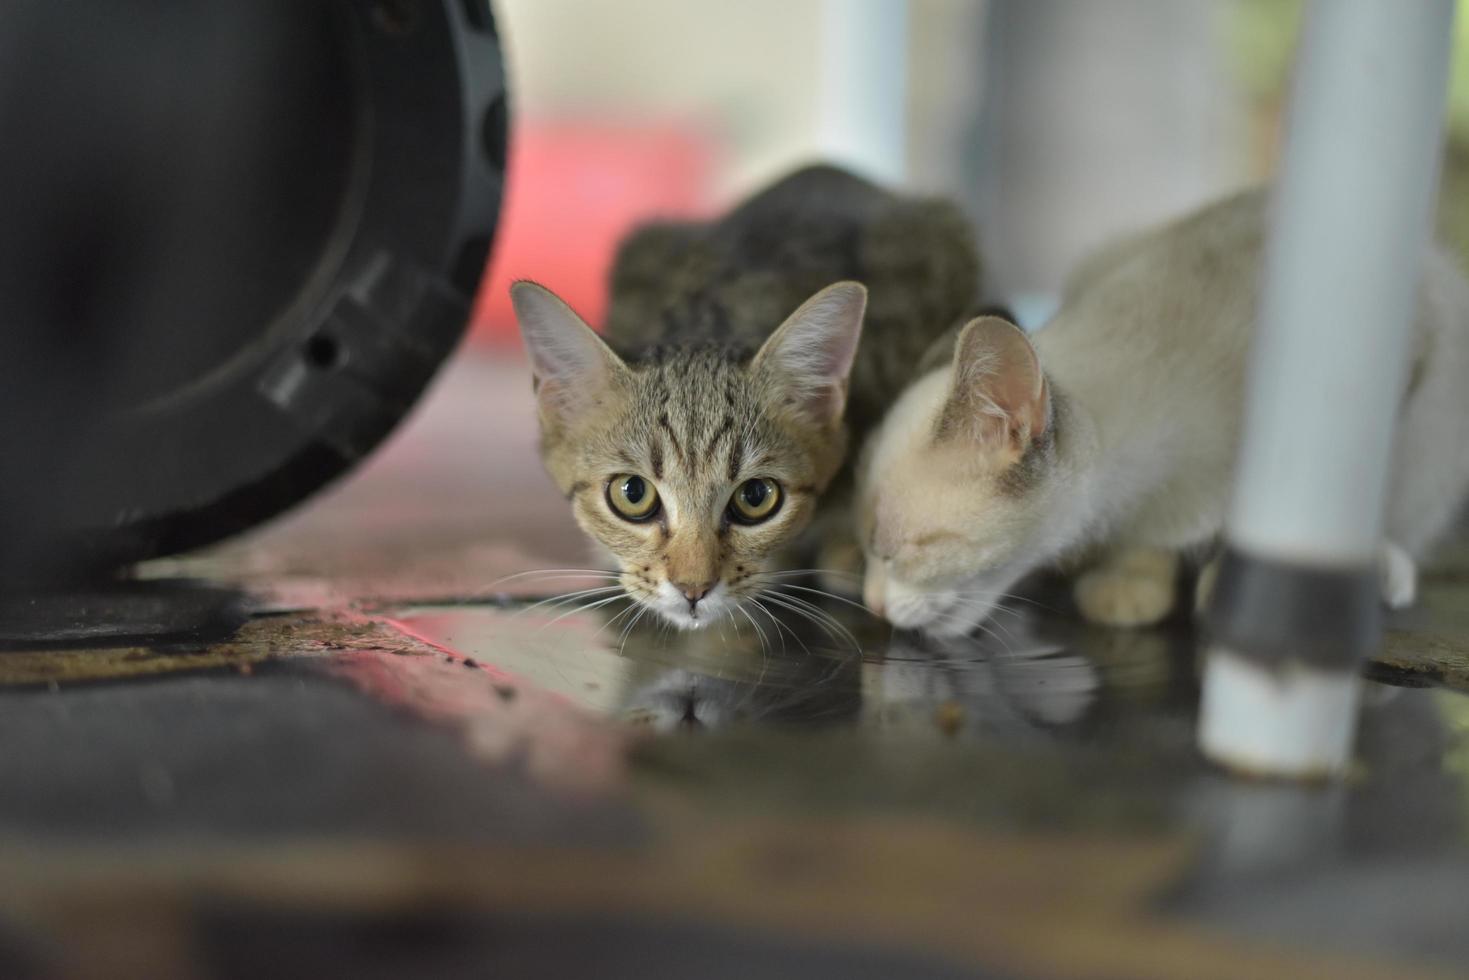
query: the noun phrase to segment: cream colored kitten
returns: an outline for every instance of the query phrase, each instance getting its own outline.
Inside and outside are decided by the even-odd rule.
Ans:
[[[1026,572],[1060,563],[1084,569],[1074,586],[1079,608],[1091,620],[1121,626],[1156,623],[1173,609],[1179,556],[1212,545],[1223,525],[1239,438],[1246,356],[1254,320],[1266,205],[1265,192],[1255,191],[1225,200],[1172,224],[1105,249],[1075,275],[1057,315],[1031,339],[1002,319],[974,319],[959,335],[951,363],[921,378],[903,394],[869,442],[859,473],[859,533],[867,556],[866,601],[895,624],[943,635],[967,632],[988,617],[998,599]],[[1392,605],[1408,605],[1415,595],[1416,562],[1450,522],[1469,481],[1469,287],[1446,252],[1425,254],[1417,305],[1414,366],[1401,413],[1383,555],[1384,599]]]

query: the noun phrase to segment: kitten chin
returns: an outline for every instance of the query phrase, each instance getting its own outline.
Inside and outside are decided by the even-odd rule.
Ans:
[[[917,585],[892,571],[892,562],[876,559],[870,563],[864,586],[864,595],[868,605],[899,629],[919,631],[934,637],[951,638],[971,634],[989,619],[1017,582],[1029,572],[1024,565],[1004,564],[981,575],[955,583],[952,579],[925,587]]]
[[[901,629],[917,630],[938,638],[950,638],[964,636],[972,632],[989,617],[998,604],[996,600],[986,600],[969,605],[958,594],[938,592],[906,598],[894,598],[887,604],[884,615],[895,626]]]
[[[739,601],[730,595],[730,589],[722,582],[718,583],[696,603],[690,603],[670,582],[664,581],[653,595],[638,600],[659,615],[666,622],[682,630],[701,630],[733,616]]]

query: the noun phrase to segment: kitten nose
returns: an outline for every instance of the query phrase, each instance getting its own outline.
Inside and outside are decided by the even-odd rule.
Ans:
[[[688,583],[676,582],[672,584],[689,602],[691,607],[704,597],[715,585],[714,580],[700,583]]]

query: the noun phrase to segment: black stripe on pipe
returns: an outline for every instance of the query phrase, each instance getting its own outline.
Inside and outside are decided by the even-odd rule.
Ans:
[[[1305,566],[1249,555],[1226,546],[1204,620],[1212,643],[1241,656],[1272,665],[1290,660],[1328,669],[1355,670],[1360,662],[1376,650],[1381,634],[1381,614],[1377,568],[1347,569]]]

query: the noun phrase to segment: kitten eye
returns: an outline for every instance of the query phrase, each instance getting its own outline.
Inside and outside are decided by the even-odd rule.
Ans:
[[[750,524],[759,523],[773,516],[779,508],[782,501],[782,493],[779,485],[776,481],[766,478],[752,478],[739,485],[730,501],[729,510],[730,517],[739,523]]]
[[[607,497],[609,504],[616,513],[630,521],[644,521],[653,516],[658,510],[659,498],[655,489],[650,483],[640,476],[632,474],[619,474],[610,480],[607,487]]]

